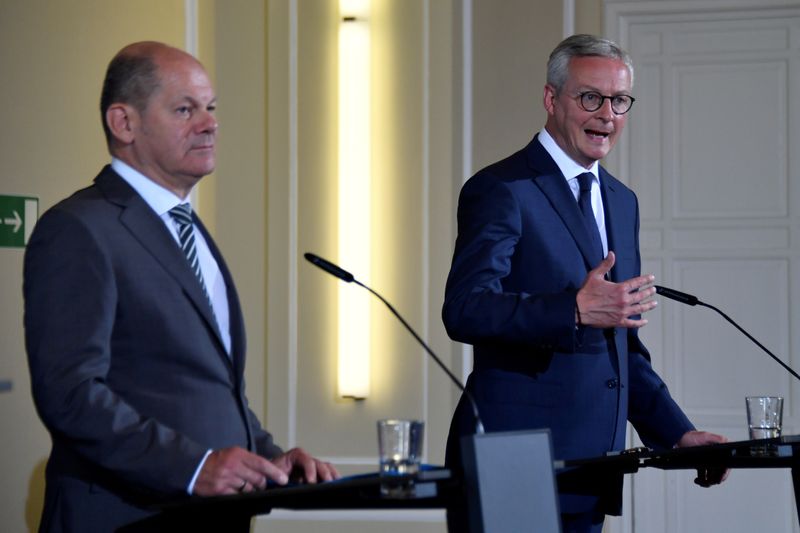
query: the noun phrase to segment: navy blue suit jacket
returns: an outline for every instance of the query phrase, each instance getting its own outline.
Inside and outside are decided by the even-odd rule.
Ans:
[[[671,448],[692,425],[670,396],[666,386],[652,368],[649,354],[640,341],[636,329],[621,328],[605,330],[575,327],[576,294],[593,265],[589,261],[591,246],[577,203],[563,175],[536,137],[524,149],[478,172],[462,187],[458,207],[458,235],[443,308],[443,320],[451,339],[474,345],[474,368],[467,385],[476,400],[487,432],[543,428],[551,429],[555,458],[566,459],[597,456],[624,447],[627,420],[631,421],[646,445]],[[638,204],[634,193],[601,167],[599,176],[604,204],[609,248],[616,253],[616,263],[610,274],[611,281],[621,281],[640,275]],[[598,506],[597,493],[607,496],[600,505],[608,513],[618,512],[621,484],[594,480],[570,493],[561,492],[561,512],[581,512]],[[457,468],[459,437],[474,431],[471,411],[462,399],[454,416],[448,446],[448,464]]]
[[[38,412],[51,435],[53,446],[46,470],[46,496],[41,531],[108,531],[148,514],[143,505],[161,499],[185,495],[191,478],[207,450],[237,445],[271,458],[280,452],[247,405],[243,379],[245,352],[244,323],[233,280],[217,247],[199,220],[195,220],[218,264],[227,285],[232,343],[231,356],[226,353],[207,297],[177,243],[162,220],[124,180],[106,166],[91,185],[50,209],[38,222],[27,247],[24,266],[25,330],[34,399]]]

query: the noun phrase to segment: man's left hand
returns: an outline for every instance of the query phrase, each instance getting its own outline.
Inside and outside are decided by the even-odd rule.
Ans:
[[[681,437],[676,446],[681,448],[713,444],[718,444],[728,442],[728,439],[724,436],[704,431],[688,431]],[[694,481],[698,485],[702,487],[708,487],[719,484],[726,480],[730,472],[730,469],[714,468],[705,467],[697,470],[698,474]]]
[[[286,474],[292,481],[308,483],[315,483],[323,481],[329,481],[340,478],[340,474],[333,465],[315,458],[299,447],[290,450],[279,456],[272,459],[271,462]]]

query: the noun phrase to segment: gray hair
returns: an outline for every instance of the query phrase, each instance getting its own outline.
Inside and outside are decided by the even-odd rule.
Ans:
[[[567,38],[557,45],[550,55],[547,66],[547,83],[560,92],[567,80],[569,73],[569,64],[571,59],[575,57],[585,57],[589,56],[610,58],[622,61],[627,67],[630,73],[632,85],[634,72],[632,61],[628,53],[613,41],[592,35],[578,34]]]

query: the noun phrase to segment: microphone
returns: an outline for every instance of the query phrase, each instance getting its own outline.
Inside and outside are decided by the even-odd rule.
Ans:
[[[356,281],[353,275],[334,264],[312,253],[305,253],[304,256],[308,261],[332,275],[339,278],[344,281],[349,283],[355,281]]]
[[[692,295],[661,286],[655,285],[656,291],[659,294],[679,302],[692,306],[696,306],[699,302],[698,298]]]
[[[732,319],[716,307],[701,301],[695,296],[662,286],[654,285],[657,293],[658,294],[687,305],[694,306],[698,305],[709,308],[715,311],[719,314],[759,347],[793,376],[800,381],[800,377],[797,373],[740,326]]]
[[[378,293],[368,286],[359,281],[350,273],[336,265],[314,254],[308,252],[304,254],[305,259],[330,274],[348,283],[353,282],[367,290],[383,302],[396,318],[400,321],[427,353],[446,374],[450,379],[468,400],[471,406],[476,425],[475,434],[484,434],[484,429],[475,400],[471,394],[457,378],[398,312],[394,308],[391,304]]]

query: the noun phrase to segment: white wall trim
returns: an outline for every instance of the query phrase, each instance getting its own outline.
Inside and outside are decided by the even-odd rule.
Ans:
[[[333,511],[329,510],[321,511],[308,511],[274,510],[269,514],[256,517],[261,521],[335,521],[339,522],[344,521],[373,522],[377,523],[386,522],[398,523],[396,522],[442,523],[445,519],[445,510],[414,510],[408,509],[406,510],[351,510]]]
[[[288,393],[287,404],[288,416],[287,447],[291,448],[297,446],[298,358],[298,324],[299,320],[298,303],[299,282],[298,277],[298,216],[299,208],[298,183],[299,179],[298,156],[298,32],[298,7],[297,0],[289,0],[289,167],[289,186],[288,271],[288,311],[289,315],[288,326]]]
[[[185,51],[194,56],[197,57],[199,50],[199,37],[198,14],[198,4],[197,0],[184,0],[184,24],[185,28],[184,45]]]
[[[472,0],[463,0],[462,13],[462,89],[462,183],[466,181],[473,173],[472,153],[473,149],[473,81],[473,13]],[[461,344],[461,382],[465,383],[472,369],[472,347],[467,344]]]
[[[377,454],[373,456],[319,456],[319,459],[336,465],[359,466],[372,466],[376,472],[380,463]]]
[[[198,10],[198,5],[197,0],[184,0],[184,50],[195,57],[197,57],[199,50],[199,33]],[[190,202],[195,206],[199,206],[199,187],[193,187],[190,193]]]
[[[575,33],[575,0],[563,0],[563,34],[564,38],[571,36]]]
[[[422,122],[422,225],[421,248],[421,286],[423,299],[422,314],[422,339],[430,339],[430,325],[429,298],[431,294],[430,287],[430,272],[431,268],[430,257],[430,219],[430,121],[431,77],[430,73],[431,65],[430,56],[431,52],[430,39],[430,0],[423,0],[423,75]],[[422,367],[423,399],[423,417],[428,418],[429,403],[430,399],[429,358],[425,350],[421,349],[419,353]],[[423,457],[429,457],[429,439],[427,434],[424,440]]]

